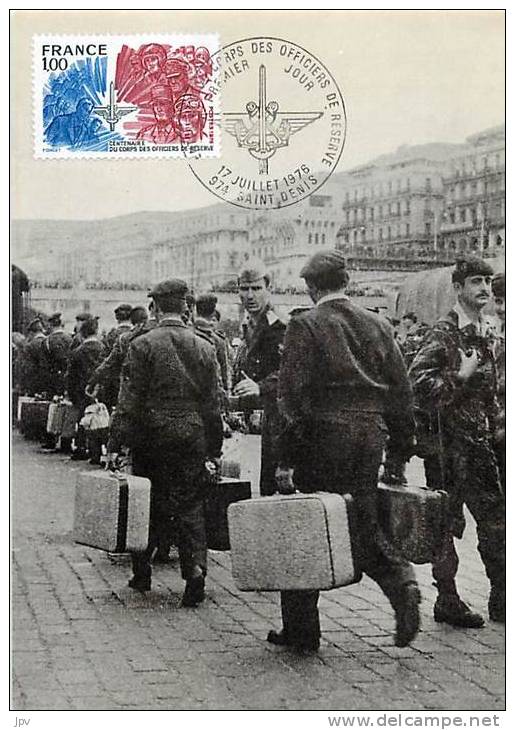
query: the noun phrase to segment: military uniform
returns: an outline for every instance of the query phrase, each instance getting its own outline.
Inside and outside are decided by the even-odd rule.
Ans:
[[[44,347],[48,361],[51,395],[63,395],[65,390],[65,375],[68,367],[68,363],[72,342],[72,336],[67,333],[61,328],[55,329],[47,336]]]
[[[440,593],[456,594],[455,578],[459,566],[451,532],[460,537],[463,529],[462,504],[468,507],[477,524],[478,548],[493,589],[500,595],[504,595],[505,583],[505,506],[492,441],[494,424],[499,411],[496,395],[495,338],[492,331],[480,320],[481,331],[468,319],[458,304],[431,329],[414,359],[409,372],[418,407],[424,418],[425,432],[420,435],[423,441],[429,429],[432,434],[433,451],[426,454],[426,474],[429,488],[445,488],[449,493],[451,505],[451,523],[446,546],[439,561],[433,565],[433,574]],[[467,353],[473,348],[478,354],[479,368],[465,383],[457,378],[461,360],[460,350]]]
[[[48,362],[45,351],[46,345],[46,337],[43,332],[36,332],[26,344],[23,350],[23,391],[31,395],[47,393],[49,388],[49,373]]]
[[[226,394],[230,393],[231,383],[231,378],[227,343],[223,334],[214,329],[213,323],[201,317],[197,316],[194,321],[194,328],[196,332],[205,337],[212,343],[215,349],[217,359],[219,366],[221,385]]]
[[[404,459],[409,458],[414,428],[411,391],[402,357],[387,321],[353,304],[339,291],[321,298],[313,309],[293,316],[286,331],[279,383],[280,408],[285,418],[285,427],[279,439],[281,467],[293,467],[295,487],[302,492],[327,491],[354,496],[361,549],[361,568],[382,588],[395,610],[399,610],[406,586],[416,584],[413,569],[387,542],[378,524],[377,509],[377,487],[378,473],[388,433],[391,449]],[[320,632],[317,604],[319,591],[282,592],[283,641],[298,646],[317,646]]]
[[[219,456],[222,443],[222,424],[219,410],[216,355],[211,344],[196,335],[178,316],[163,317],[156,328],[132,340],[111,430],[110,452],[122,445],[131,446],[134,473],[150,478],[152,485],[150,536],[148,550],[142,555],[135,556],[133,563],[135,575],[149,575],[151,556],[173,517],[175,523],[182,575],[188,581],[194,566],[199,566],[205,575],[207,555],[204,516],[205,458]]]
[[[94,336],[85,338],[81,345],[70,352],[69,364],[66,376],[66,388],[71,401],[77,409],[79,422],[83,415],[86,407],[92,401],[86,394],[85,390],[92,374],[104,357],[104,345]],[[76,446],[79,451],[85,451],[86,441],[84,430],[79,426],[76,439]]]
[[[113,407],[116,403],[118,395],[123,366],[126,360],[131,342],[139,336],[149,331],[155,325],[144,322],[135,326],[128,330],[125,329],[118,337],[110,353],[94,371],[89,381],[89,384],[91,388],[98,384],[102,387],[104,398],[107,402],[108,407]]]
[[[243,373],[259,384],[259,396],[240,397],[238,409],[242,410],[259,408],[263,409],[261,448],[260,494],[264,496],[276,493],[275,473],[277,462],[277,443],[282,421],[277,405],[278,373],[280,364],[282,345],[286,326],[270,307],[260,315],[255,325],[249,320],[245,330],[245,337],[237,354],[234,369],[234,383],[236,384],[244,377]]]

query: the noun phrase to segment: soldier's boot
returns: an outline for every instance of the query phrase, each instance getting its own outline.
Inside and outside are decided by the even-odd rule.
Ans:
[[[505,606],[506,600],[504,587],[500,587],[492,586],[491,589],[488,604],[489,619],[495,622],[505,623]]]
[[[433,611],[435,621],[441,623],[446,623],[455,627],[468,628],[480,628],[484,626],[484,618],[478,613],[472,611],[468,605],[462,601],[457,593],[449,593],[439,592]]]
[[[407,647],[413,640],[419,631],[420,623],[419,604],[421,600],[420,592],[416,582],[410,582],[403,585],[400,597],[395,602],[396,631],[395,636],[395,645],[398,647]]]
[[[152,570],[146,554],[132,553],[132,567],[134,575],[128,582],[129,587],[140,592],[151,591],[151,580]]]
[[[195,607],[205,600],[205,580],[204,573],[201,567],[195,564],[192,569],[190,574],[186,581],[185,590],[181,602],[181,607]]]

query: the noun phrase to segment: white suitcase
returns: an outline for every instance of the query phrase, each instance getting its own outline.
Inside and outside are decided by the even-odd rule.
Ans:
[[[312,590],[327,590],[359,581],[361,577],[354,538],[355,530],[351,530],[353,506],[351,496],[319,492],[310,494],[278,495],[236,502],[228,506],[228,515],[233,577],[238,588],[243,591]]]
[[[150,501],[151,482],[147,478],[124,474],[115,474],[100,470],[88,472],[80,472],[77,477],[75,500],[73,538],[77,542],[114,553],[143,551],[147,548],[149,535]]]

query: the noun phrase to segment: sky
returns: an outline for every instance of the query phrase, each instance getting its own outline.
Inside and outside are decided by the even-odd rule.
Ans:
[[[278,36],[303,46],[327,65],[341,89],[346,103],[348,121],[347,140],[338,171],[350,169],[405,144],[421,144],[431,142],[464,142],[467,136],[503,122],[505,97],[504,59],[505,55],[504,18],[503,11],[286,11],[140,12],[99,10],[86,13],[78,11],[15,11],[12,24],[12,128],[11,167],[12,214],[14,218],[95,219],[146,210],[179,210],[209,205],[218,202],[194,177],[183,160],[35,160],[33,154],[31,51],[32,33],[88,33],[199,32],[218,32],[223,45],[249,35]]]

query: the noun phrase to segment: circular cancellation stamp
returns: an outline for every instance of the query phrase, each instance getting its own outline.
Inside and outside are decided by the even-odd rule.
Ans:
[[[222,112],[216,120],[222,131],[221,158],[214,159],[189,158],[190,168],[199,181],[219,199],[243,208],[258,209],[280,208],[295,204],[320,188],[336,168],[344,147],[346,132],[346,114],[343,96],[331,73],[313,54],[293,42],[273,37],[255,37],[237,41],[225,46],[213,56],[213,63],[217,70],[217,81],[209,91],[213,96],[220,95]]]

